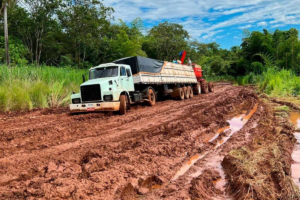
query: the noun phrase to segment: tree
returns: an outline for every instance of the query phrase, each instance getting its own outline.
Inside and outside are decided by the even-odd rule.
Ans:
[[[146,39],[146,44],[143,49],[147,52],[146,53],[150,52],[150,54],[153,54],[153,58],[159,59],[162,60],[171,60],[180,53],[181,50],[185,50],[187,47],[187,43],[186,39],[188,39],[189,35],[187,31],[183,29],[183,26],[178,24],[166,22],[162,23],[158,24],[160,25],[155,26],[149,31],[149,35]]]
[[[8,34],[7,18],[7,3],[5,2],[3,3],[1,4],[3,4],[4,16],[4,25],[5,41],[6,56],[6,60],[8,67],[10,64],[9,49]]]
[[[55,15],[63,0],[23,0],[22,5],[25,9],[24,11],[20,11],[27,17],[19,23],[22,24],[22,33],[23,40],[31,53],[32,58],[32,62],[34,61],[38,66],[44,49],[44,44],[46,39],[51,36],[52,32],[52,25],[58,22],[52,17]],[[25,24],[30,25],[24,28]],[[27,13],[28,11],[28,15],[24,14],[24,12]]]
[[[27,49],[20,39],[14,36],[10,36],[9,51],[10,49],[10,58],[11,64],[19,64],[24,65],[28,63],[28,62],[26,58],[29,53]],[[0,60],[3,62],[5,59],[6,55],[5,48],[3,48],[3,45],[5,40],[3,36],[0,36]]]
[[[5,44],[6,58],[6,62],[9,67],[10,64],[9,47],[9,42],[8,29],[8,25],[7,8],[9,3],[12,3],[12,1],[6,1],[8,0],[4,1],[2,0],[0,1],[1,9],[1,13],[3,9],[4,21],[4,32]]]
[[[64,4],[64,9],[58,13],[58,17],[60,21],[61,25],[63,29],[66,33],[69,46],[69,50],[74,56],[74,61],[78,64],[85,63],[86,60],[91,59],[90,56],[92,55],[101,54],[101,47],[104,45],[106,34],[109,28],[110,24],[112,8],[104,6],[100,1],[94,0],[88,0],[86,1],[82,1],[72,4]]]

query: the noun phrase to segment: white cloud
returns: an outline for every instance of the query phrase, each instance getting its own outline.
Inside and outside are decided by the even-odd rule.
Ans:
[[[146,0],[104,0],[104,5],[111,6],[115,9],[114,15],[117,20],[119,18],[126,22],[130,22],[137,17],[141,18],[150,26],[166,20],[172,22],[182,24],[187,31],[195,38],[205,40],[210,39],[229,27],[235,27],[238,29],[245,29],[257,26],[261,27],[263,26],[272,28],[289,25],[300,25],[300,0],[253,0],[249,1],[233,0],[212,1],[204,0],[196,0],[192,1],[188,0],[154,0],[150,1]]]
[[[265,27],[269,24],[268,23],[264,21],[262,22],[257,23],[257,26]]]
[[[244,30],[242,29],[247,29],[252,27],[252,25],[250,24],[247,25],[238,27],[238,28]]]
[[[227,15],[238,13],[244,12],[254,8],[255,7],[249,7],[245,8],[241,8],[233,9],[222,12],[222,14]]]
[[[201,37],[203,40],[213,39],[212,38],[213,36],[219,33],[225,31],[223,30],[219,30],[217,31],[211,31],[207,33],[205,33],[205,35]]]

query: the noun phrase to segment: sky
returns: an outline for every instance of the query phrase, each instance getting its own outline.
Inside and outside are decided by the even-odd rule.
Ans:
[[[191,39],[206,43],[211,42],[216,42],[220,44],[222,48],[230,49],[233,45],[240,45],[244,28],[252,31],[256,30],[261,31],[264,29],[271,31],[275,31],[276,29],[285,30],[292,28],[296,28],[300,31],[300,0],[179,0],[103,0],[104,5],[113,7],[115,11],[113,15],[116,19],[122,19],[124,22],[129,23],[138,17],[142,19],[146,28],[148,29],[162,22],[166,21],[180,24],[190,33]]]

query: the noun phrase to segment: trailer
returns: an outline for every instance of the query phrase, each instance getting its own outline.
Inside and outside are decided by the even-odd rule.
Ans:
[[[195,64],[190,66],[147,58],[136,56],[117,60],[111,63],[104,64],[94,67],[89,70],[89,80],[80,85],[80,92],[71,96],[72,103],[70,105],[70,109],[71,113],[99,111],[119,111],[120,114],[125,114],[132,103],[146,102],[151,106],[155,105],[158,98],[165,96],[170,96],[176,99],[181,100],[187,99],[199,94],[204,93],[213,92],[213,83],[207,83],[202,77],[202,70],[200,66]]]

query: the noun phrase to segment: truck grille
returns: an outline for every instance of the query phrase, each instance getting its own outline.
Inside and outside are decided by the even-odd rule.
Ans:
[[[91,85],[81,86],[81,94],[82,102],[87,102],[100,101],[101,99],[101,94],[100,85],[98,84],[94,84],[96,85]]]

